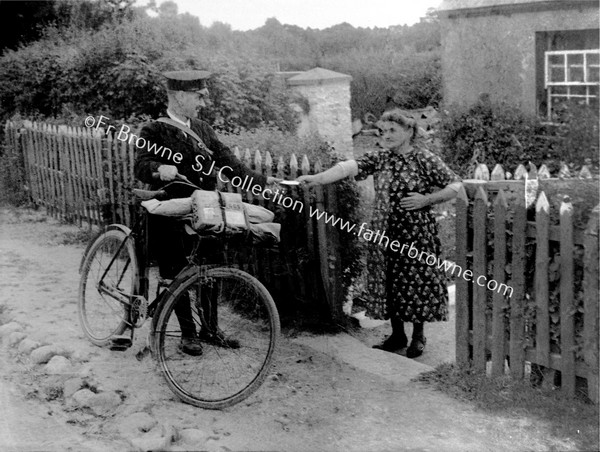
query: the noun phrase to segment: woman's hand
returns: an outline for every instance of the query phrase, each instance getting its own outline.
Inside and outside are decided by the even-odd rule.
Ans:
[[[296,180],[302,184],[308,187],[312,187],[314,186],[321,185],[321,183],[318,177],[318,175],[303,175],[296,178]]]
[[[400,205],[403,209],[408,210],[417,210],[426,207],[430,204],[428,197],[419,193],[410,192],[408,197],[402,198],[400,201]]]

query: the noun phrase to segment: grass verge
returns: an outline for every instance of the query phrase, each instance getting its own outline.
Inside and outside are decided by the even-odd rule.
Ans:
[[[599,416],[598,407],[590,402],[583,396],[579,396],[574,399],[565,396],[561,391],[535,387],[526,380],[519,381],[507,376],[492,378],[471,369],[461,369],[450,363],[444,363],[432,370],[419,375],[416,380],[429,385],[457,399],[473,403],[480,409],[491,414],[524,417],[538,420],[550,426],[549,430],[559,437],[569,440],[577,445],[577,450],[586,451],[599,451]]]

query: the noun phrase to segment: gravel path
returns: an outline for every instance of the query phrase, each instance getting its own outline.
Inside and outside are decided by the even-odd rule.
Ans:
[[[390,451],[480,451],[547,450],[558,442],[546,426],[516,415],[510,418],[480,413],[469,405],[458,402],[415,382],[385,378],[369,367],[352,365],[346,356],[336,356],[337,339],[319,350],[306,335],[296,338],[283,335],[271,374],[263,386],[245,402],[221,411],[207,411],[183,404],[170,392],[151,357],[139,362],[134,357],[145,341],[144,327],[132,349],[116,352],[93,346],[85,340],[77,322],[76,305],[79,262],[84,246],[63,244],[78,234],[77,228],[59,224],[37,213],[0,208],[0,450],[95,450],[181,450]],[[384,352],[376,357],[383,368],[388,368]],[[356,350],[366,354],[366,346],[360,344]],[[573,449],[566,442],[562,450]]]

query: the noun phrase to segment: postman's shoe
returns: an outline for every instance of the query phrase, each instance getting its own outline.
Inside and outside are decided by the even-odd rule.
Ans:
[[[220,330],[214,333],[202,330],[199,335],[199,339],[203,342],[224,348],[236,349],[240,348],[240,342],[236,339],[226,337]]]
[[[372,348],[378,349],[389,352],[394,352],[401,349],[405,348],[407,346],[408,340],[405,334],[401,335],[397,334],[392,334],[386,339],[381,343],[374,345]]]
[[[426,340],[425,336],[413,337],[410,345],[407,350],[406,355],[409,358],[414,358],[418,357],[422,355],[426,344]]]
[[[200,356],[203,352],[201,342],[196,338],[182,337],[179,348],[182,352],[191,356]]]

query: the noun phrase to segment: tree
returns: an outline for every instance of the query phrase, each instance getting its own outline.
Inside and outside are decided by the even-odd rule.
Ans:
[[[0,1],[0,53],[7,49],[15,49],[20,45],[24,45],[40,38],[45,27],[53,23],[58,19],[57,12],[55,8],[55,0],[49,0],[45,1]]]
[[[161,3],[159,7],[158,6],[159,15],[165,17],[173,17],[177,16],[178,12],[178,8],[177,4],[173,1],[172,0],[168,0],[162,3]]]

